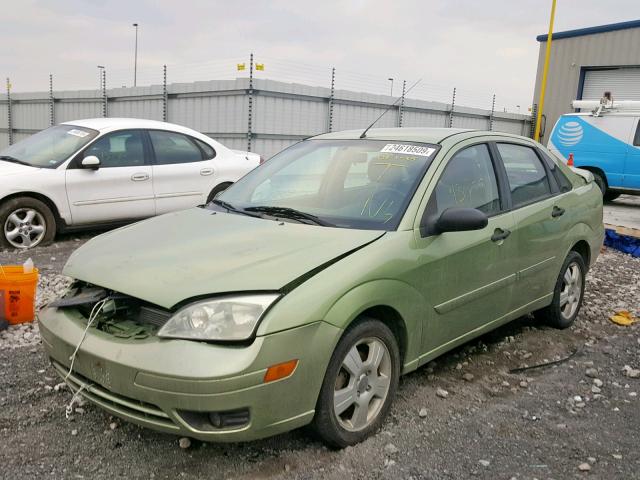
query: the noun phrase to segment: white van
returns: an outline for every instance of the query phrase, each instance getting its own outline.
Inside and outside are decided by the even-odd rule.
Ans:
[[[567,162],[572,156],[574,166],[591,171],[607,200],[614,199],[623,193],[640,195],[640,101],[624,101],[603,105],[598,101],[573,101],[574,108],[593,110],[585,112],[564,114],[559,118],[549,138],[548,147],[552,152]]]

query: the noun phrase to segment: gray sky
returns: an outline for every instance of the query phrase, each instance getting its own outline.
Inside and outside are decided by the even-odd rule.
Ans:
[[[492,92],[497,95],[497,103],[513,111],[518,103],[524,112],[531,102],[539,46],[534,37],[546,32],[551,0],[330,0],[310,2],[306,0],[236,1],[198,0],[48,0],[3,0],[0,36],[0,78],[10,76],[14,91],[43,91],[48,89],[48,74],[53,72],[55,89],[96,88],[98,84],[98,63],[107,67],[109,87],[133,84],[134,21],[140,23],[138,84],[162,83],[162,64],[168,64],[169,82],[237,77],[244,74],[236,71],[236,63],[248,60],[248,53],[254,51],[258,62],[265,64],[265,71],[256,73],[260,77],[329,85],[331,65],[337,68],[337,87],[382,92],[390,91],[389,77],[394,77],[396,95],[402,80],[424,79],[414,92],[416,96],[446,101],[453,86],[458,88],[459,102],[477,106],[490,105]],[[558,0],[555,31],[584,27],[640,18],[640,0]]]

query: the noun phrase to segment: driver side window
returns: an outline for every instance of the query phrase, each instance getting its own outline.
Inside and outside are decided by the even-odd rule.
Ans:
[[[145,165],[145,159],[143,141],[141,132],[137,130],[126,130],[108,134],[100,138],[87,148],[84,152],[83,157],[92,156],[96,156],[100,161],[100,168],[140,166]]]
[[[486,144],[479,144],[464,149],[456,153],[446,166],[444,171],[439,179],[430,201],[429,210],[439,217],[446,209],[454,207],[465,208],[475,208],[490,216],[499,213],[501,209],[500,199],[494,167]]]

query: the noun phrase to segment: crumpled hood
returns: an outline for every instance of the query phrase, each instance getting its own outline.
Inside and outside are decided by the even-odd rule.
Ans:
[[[318,267],[382,236],[383,231],[341,229],[260,219],[197,208],[163,215],[95,237],[72,254],[63,271],[65,275],[126,294],[169,309],[180,302],[196,296],[239,291],[272,291],[279,290]]]

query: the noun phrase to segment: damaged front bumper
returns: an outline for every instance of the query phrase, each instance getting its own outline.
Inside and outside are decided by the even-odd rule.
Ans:
[[[152,335],[145,338],[121,338],[90,327],[75,359],[73,370],[66,380],[70,388],[114,415],[149,428],[208,441],[246,441],[273,435],[305,425],[313,418],[316,401],[330,356],[342,330],[321,321],[257,338],[248,345],[224,345],[173,339],[162,339]],[[63,378],[67,375],[71,356],[86,327],[86,319],[76,311],[49,307],[39,314],[41,334],[46,351],[54,367]],[[299,360],[296,369],[289,377],[267,383],[263,381],[268,367],[294,359]]]

